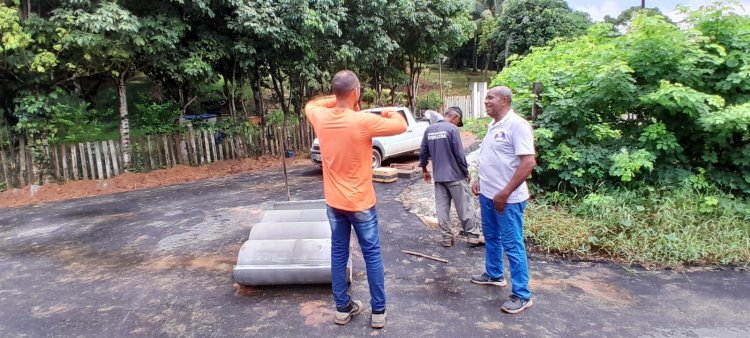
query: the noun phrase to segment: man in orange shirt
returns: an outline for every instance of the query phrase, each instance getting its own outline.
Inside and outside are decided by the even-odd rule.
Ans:
[[[401,134],[408,128],[405,119],[393,111],[385,111],[379,115],[357,111],[360,94],[360,82],[352,71],[344,70],[337,73],[332,80],[333,95],[311,100],[305,105],[305,113],[319,139],[322,159],[324,196],[328,207],[327,212],[332,231],[331,258],[332,289],[336,306],[335,323],[343,326],[362,311],[363,305],[361,301],[351,299],[347,292],[346,267],[349,256],[349,246],[351,227],[355,231],[366,265],[372,310],[371,327],[384,328],[386,320],[385,308],[384,271],[380,249],[375,191],[372,182],[372,137]]]

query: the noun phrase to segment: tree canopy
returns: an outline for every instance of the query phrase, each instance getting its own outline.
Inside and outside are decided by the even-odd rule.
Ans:
[[[675,26],[663,17],[640,14],[635,17],[624,34],[618,35],[607,22],[594,26],[585,36],[569,41],[557,41],[548,46],[535,49],[525,57],[514,57],[510,65],[493,82],[513,87],[518,93],[516,101],[519,111],[529,112],[533,103],[532,83],[543,82],[540,104],[544,112],[535,120],[540,164],[535,178],[546,188],[564,187],[579,188],[601,183],[618,184],[633,184],[637,182],[662,182],[672,184],[682,182],[713,182],[728,190],[750,192],[750,33],[750,17],[737,14],[733,5],[717,4],[686,12],[688,18],[684,27]]]

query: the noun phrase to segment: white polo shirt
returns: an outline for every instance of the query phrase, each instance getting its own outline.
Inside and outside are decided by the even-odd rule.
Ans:
[[[480,192],[484,197],[491,199],[498,193],[503,190],[513,176],[520,163],[520,155],[535,155],[533,130],[530,124],[511,109],[504,118],[496,123],[493,121],[489,124],[488,131],[481,144],[479,166]],[[529,198],[528,186],[525,181],[509,196],[507,203],[519,203],[525,201]]]

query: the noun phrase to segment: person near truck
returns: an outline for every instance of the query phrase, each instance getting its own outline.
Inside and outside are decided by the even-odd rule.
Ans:
[[[469,177],[468,166],[461,139],[459,127],[463,126],[461,109],[457,107],[451,107],[446,110],[443,119],[432,124],[426,129],[420,148],[420,164],[425,182],[431,182],[434,177],[435,199],[435,206],[442,239],[442,246],[447,247],[453,246],[455,237],[451,228],[450,210],[452,200],[464,232],[470,245],[478,245],[480,241],[480,234],[474,218],[474,210],[472,210],[471,195],[467,193]],[[431,159],[434,175],[426,168]]]
[[[509,299],[501,305],[501,310],[508,313],[517,313],[525,310],[533,304],[529,287],[529,276],[527,255],[523,239],[523,215],[529,196],[526,181],[536,165],[533,130],[530,124],[512,109],[512,92],[508,87],[498,86],[490,89],[486,94],[485,103],[487,114],[493,119],[481,144],[479,158],[479,179],[472,187],[474,194],[480,195],[480,205],[482,220],[482,228],[486,244],[485,251],[485,272],[469,277],[473,283],[498,286],[505,286],[507,283],[504,276],[503,253],[508,257],[513,292]]]
[[[379,115],[359,111],[360,83],[356,75],[347,69],[336,73],[332,81],[333,95],[310,100],[305,107],[305,113],[319,139],[323,174],[323,188],[331,230],[331,261],[332,289],[336,307],[335,324],[344,325],[363,310],[362,302],[351,298],[348,292],[346,268],[349,257],[351,228],[355,231],[365,261],[372,307],[371,326],[375,328],[384,328],[386,320],[386,302],[383,264],[378,231],[378,219],[375,205],[376,197],[372,181],[372,137],[403,134],[407,128],[406,122],[400,114],[387,109]]]

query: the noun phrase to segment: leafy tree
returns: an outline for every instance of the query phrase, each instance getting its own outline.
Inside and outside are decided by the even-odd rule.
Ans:
[[[63,27],[71,27],[61,41],[63,48],[76,52],[75,56],[71,57],[70,64],[80,76],[100,73],[104,73],[110,76],[118,88],[120,127],[120,143],[124,169],[129,171],[130,165],[129,149],[130,129],[128,116],[127,95],[127,82],[137,74],[136,59],[147,46],[146,42],[148,38],[141,30],[142,26],[140,19],[131,12],[115,2],[104,1],[98,4],[86,3],[81,3],[80,7],[74,5],[58,8],[53,11],[52,21]]]
[[[545,85],[540,99],[544,112],[534,121],[540,164],[534,178],[546,189],[589,187],[600,183],[632,185],[657,182],[672,184],[699,175],[704,176],[728,190],[750,193],[750,108],[747,99],[750,95],[745,59],[750,43],[743,31],[749,31],[750,17],[737,15],[732,5],[718,4],[687,12],[691,26],[680,28],[660,17],[640,14],[634,18],[623,35],[616,34],[609,23],[591,27],[587,35],[570,41],[555,41],[551,45],[535,49],[525,57],[514,57],[510,66],[501,72],[492,84],[507,84],[516,91],[515,105],[518,112],[528,112],[534,99],[531,89],[532,83],[540,81]]]
[[[525,54],[534,46],[543,46],[550,41],[559,37],[573,37],[583,34],[592,23],[587,13],[572,10],[564,0],[508,0],[503,3],[502,14],[497,17],[496,30],[490,36],[493,45],[497,47],[506,46],[509,54]]]
[[[394,40],[399,29],[398,25],[400,21],[396,17],[403,14],[402,7],[405,1],[391,1],[379,0],[375,1],[363,0],[351,0],[344,3],[347,14],[340,24],[341,36],[337,39],[336,44],[342,46],[336,54],[336,69],[349,68],[361,75],[369,77],[369,82],[374,91],[374,102],[378,105],[382,105],[382,97],[383,87],[389,84],[401,84],[406,82],[403,75],[403,67],[394,61],[400,55],[398,42]]]
[[[644,13],[649,16],[662,16],[667,23],[675,24],[667,17],[656,7],[652,8],[646,8],[644,9],[639,6],[633,6],[620,13],[617,17],[612,17],[606,14],[603,21],[611,24],[615,30],[622,29],[628,26],[633,19],[639,14]]]
[[[475,27],[469,16],[468,3],[460,0],[441,0],[429,1],[418,0],[414,1],[404,1],[403,16],[398,16],[398,30],[396,40],[401,48],[404,61],[408,69],[409,79],[406,92],[410,108],[416,111],[419,79],[424,63],[432,62],[470,39],[475,31]]]

